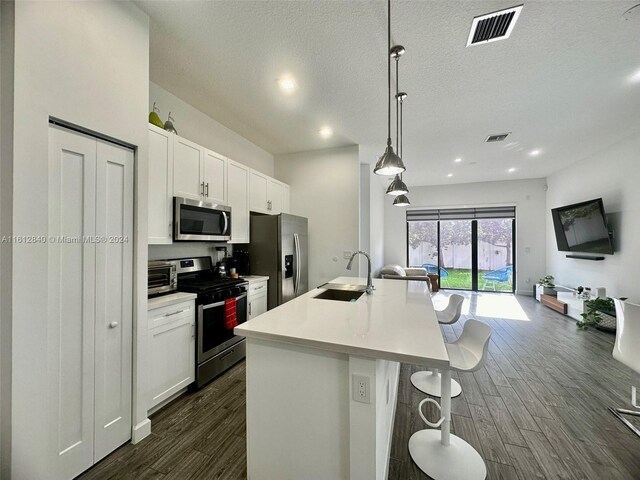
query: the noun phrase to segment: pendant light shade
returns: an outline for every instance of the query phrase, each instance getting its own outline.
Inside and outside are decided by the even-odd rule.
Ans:
[[[385,151],[376,164],[374,171],[375,174],[387,176],[394,175],[404,172],[406,169],[400,157],[395,153],[391,144],[389,143]]]
[[[404,195],[398,195],[394,200],[393,205],[396,206],[401,207],[410,205],[409,199]]]
[[[401,179],[400,175],[396,175],[394,179],[387,189],[386,194],[395,196],[402,195],[408,193],[408,189],[406,185]]]

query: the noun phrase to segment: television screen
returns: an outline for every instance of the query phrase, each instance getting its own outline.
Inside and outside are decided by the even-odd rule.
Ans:
[[[613,254],[613,250],[606,221],[602,198],[552,209],[552,215],[558,248],[561,251],[601,254]]]

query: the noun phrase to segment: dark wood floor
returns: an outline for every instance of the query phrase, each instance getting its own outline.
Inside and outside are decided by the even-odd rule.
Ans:
[[[494,328],[487,365],[477,372],[453,375],[462,383],[463,395],[453,400],[453,432],[471,443],[485,459],[490,479],[640,479],[640,441],[607,411],[608,406],[629,407],[630,371],[611,358],[613,336],[599,331],[578,331],[572,321],[542,306],[530,298],[496,294],[466,294],[465,314],[458,324],[444,328],[445,337],[452,342],[460,333],[465,319],[471,317],[487,322]],[[126,444],[83,475],[80,479],[216,479],[233,480],[246,478],[245,434],[245,365],[241,363],[201,391],[184,395],[152,417],[152,435],[137,445]],[[409,458],[407,443],[412,433],[423,428],[415,406],[426,396],[413,388],[408,378],[418,367],[402,365],[389,476],[390,480],[427,479]],[[446,294],[436,296],[435,301],[444,302]],[[427,410],[434,419],[436,412]]]

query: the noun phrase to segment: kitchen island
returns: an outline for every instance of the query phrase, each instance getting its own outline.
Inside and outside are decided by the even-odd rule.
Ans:
[[[313,298],[327,291],[321,288],[313,290],[236,328],[234,333],[247,336],[247,450],[248,476],[250,480],[273,479],[384,479],[387,475],[396,402],[400,362],[447,369],[449,361],[430,297],[424,283],[374,279],[375,290],[372,295],[363,294],[354,302]],[[364,278],[340,277],[331,283],[366,285]]]

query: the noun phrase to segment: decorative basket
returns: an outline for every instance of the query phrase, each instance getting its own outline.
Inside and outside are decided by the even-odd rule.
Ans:
[[[599,315],[602,319],[596,328],[605,331],[612,332],[616,332],[616,317],[598,310]]]

